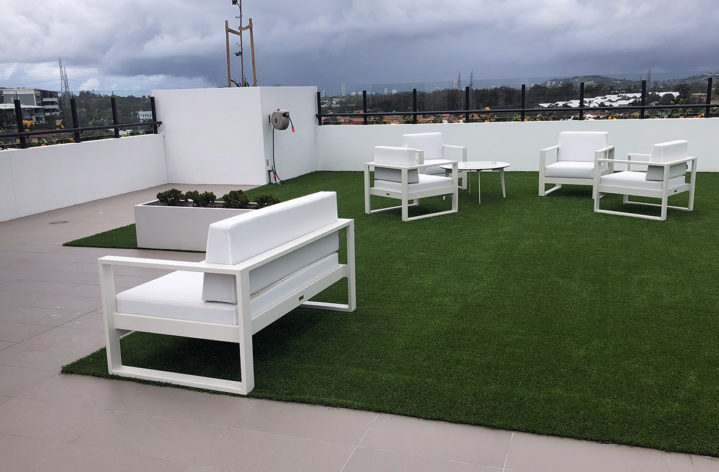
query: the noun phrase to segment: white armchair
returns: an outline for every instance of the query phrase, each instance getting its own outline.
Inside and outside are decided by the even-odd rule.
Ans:
[[[560,132],[558,144],[540,150],[539,171],[539,196],[545,196],[562,187],[562,184],[587,185],[593,185],[595,159],[603,158],[601,173],[608,173],[613,170],[612,160],[614,156],[614,146],[608,145],[608,132]],[[548,154],[554,150],[554,161],[548,162]],[[546,191],[546,184],[556,184],[551,188]]]
[[[451,177],[422,174],[425,165],[417,162],[417,154],[414,149],[399,147],[375,146],[374,161],[365,163],[364,174],[365,213],[369,214],[401,208],[402,221],[410,221],[428,217],[458,212],[458,176],[457,161],[443,160],[439,159],[435,160],[436,165],[452,164],[452,172]],[[408,206],[419,206],[419,199],[432,196],[451,196],[451,210],[442,211],[411,217],[408,213]],[[371,210],[371,195],[393,198],[401,200],[401,205]],[[373,171],[374,182],[372,184],[370,171]]]
[[[416,150],[418,155],[418,162],[427,166],[420,173],[436,175],[445,175],[445,171],[439,167],[438,162],[447,159],[456,160],[462,162],[467,162],[467,148],[463,146],[444,144],[443,137],[441,132],[432,132],[428,133],[403,134],[402,147],[411,148]],[[460,172],[459,176],[462,182],[461,188],[466,189],[467,183],[467,172]]]
[[[667,208],[689,211],[693,211],[695,187],[697,158],[688,156],[688,142],[682,140],[655,144],[651,154],[628,154],[626,160],[613,160],[614,163],[625,165],[627,170],[605,174],[600,171],[600,166],[607,159],[597,159],[594,174],[594,212],[628,216],[662,221],[666,220]],[[623,194],[623,203],[648,206],[661,207],[659,216],[600,209],[600,199],[605,194]],[[684,207],[668,205],[668,197],[684,192],[689,192],[688,206]],[[630,195],[662,199],[660,204],[628,200]],[[687,172],[691,173],[689,182],[685,181]],[[632,170],[632,165],[646,170]]]

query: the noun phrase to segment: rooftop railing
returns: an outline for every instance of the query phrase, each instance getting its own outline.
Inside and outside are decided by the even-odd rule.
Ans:
[[[521,121],[525,121],[528,113],[547,114],[578,114],[578,119],[584,120],[586,111],[638,111],[638,119],[645,119],[647,111],[656,110],[679,109],[703,109],[705,118],[711,117],[712,108],[719,108],[719,103],[712,104],[712,78],[708,77],[705,104],[692,103],[647,105],[647,80],[641,80],[641,91],[639,104],[635,105],[613,106],[585,106],[584,81],[579,84],[579,107],[568,106],[558,107],[537,107],[527,108],[526,99],[526,84],[521,84],[521,107],[509,108],[470,108],[470,87],[464,87],[464,108],[456,110],[418,110],[417,101],[417,88],[412,89],[412,111],[384,111],[372,112],[368,111],[367,94],[366,90],[362,90],[362,112],[323,112],[321,93],[317,91],[317,115],[318,125],[331,124],[322,122],[324,118],[346,117],[361,118],[363,125],[372,124],[369,119],[391,116],[399,116],[411,119],[410,123],[417,124],[419,115],[428,116],[439,116],[444,115],[464,117],[465,122],[471,121],[471,115],[516,114]],[[352,123],[330,123],[333,124],[360,124],[355,122]]]
[[[72,122],[72,127],[68,128],[45,129],[30,131],[26,131],[20,100],[14,99],[15,114],[18,132],[0,133],[0,146],[9,148],[12,144],[2,143],[7,139],[14,139],[19,142],[14,143],[20,148],[28,148],[28,138],[42,136],[72,134],[72,142],[83,142],[82,132],[114,129],[114,133],[112,137],[117,138],[121,137],[120,131],[125,129],[146,128],[152,127],[152,134],[158,134],[158,127],[163,123],[157,120],[156,113],[156,109],[154,97],[150,97],[150,102],[152,117],[152,121],[147,121],[127,123],[119,123],[116,99],[113,95],[110,99],[110,104],[112,111],[112,124],[105,125],[83,126],[79,126],[76,98],[70,98],[70,107]],[[104,139],[111,136],[103,136]]]

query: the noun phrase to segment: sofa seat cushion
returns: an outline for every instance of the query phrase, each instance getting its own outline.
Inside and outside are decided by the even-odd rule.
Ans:
[[[117,312],[223,324],[238,324],[236,304],[218,302],[207,302],[202,299],[203,272],[176,271],[120,293],[116,295]],[[299,270],[251,296],[250,305],[251,319],[256,317],[283,297],[332,271],[339,265],[337,254],[332,254]]]
[[[661,191],[662,187],[662,181],[648,181],[645,177],[645,172],[629,171],[623,171],[605,175],[600,178],[600,186],[613,186],[638,189],[652,190]],[[685,177],[683,175],[669,180],[669,188],[671,189],[685,184]]]
[[[417,183],[408,185],[410,192],[446,189],[448,193],[454,192],[454,184],[452,178],[448,177],[423,174],[419,174],[419,182]],[[374,185],[374,189],[392,192],[402,192],[402,183],[382,180],[375,180]]]
[[[545,166],[545,177],[570,178],[576,178],[593,179],[594,163],[585,161],[558,161]]]

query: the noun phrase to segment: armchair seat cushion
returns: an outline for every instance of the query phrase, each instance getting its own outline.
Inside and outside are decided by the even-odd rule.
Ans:
[[[237,305],[221,302],[204,301],[202,297],[203,287],[203,272],[176,271],[120,293],[116,295],[117,312],[223,324],[237,325]],[[284,296],[323,276],[337,267],[339,263],[337,254],[333,253],[299,270],[252,295],[250,302],[250,312],[253,319],[277,301],[279,297]]]
[[[647,181],[645,172],[629,171],[623,171],[605,175],[600,177],[600,185],[605,186],[614,186],[631,188],[636,189],[654,190],[661,191],[662,185],[661,181]],[[675,188],[686,183],[684,175],[669,179],[669,188]]]
[[[439,176],[423,174],[419,174],[418,179],[418,183],[409,184],[408,186],[411,192],[422,191],[437,190],[446,189],[448,193],[452,193],[455,186],[453,179],[450,177]],[[383,180],[374,180],[374,187],[375,189],[393,192],[402,192],[402,183]]]
[[[546,166],[545,174],[547,177],[570,178],[577,178],[592,179],[594,170],[594,162],[590,161],[558,161]]]

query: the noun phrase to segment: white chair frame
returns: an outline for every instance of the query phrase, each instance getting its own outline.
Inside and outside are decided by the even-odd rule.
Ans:
[[[558,144],[540,150],[539,175],[539,181],[538,190],[539,196],[545,196],[561,188],[563,184],[572,185],[594,185],[594,178],[589,178],[550,177],[546,177],[547,154],[551,151],[555,151],[554,156],[556,162],[559,146]],[[600,159],[607,164],[602,171],[602,175],[613,172],[614,146],[611,145],[595,151],[595,162]],[[546,190],[546,184],[556,184],[552,187]]]
[[[663,167],[663,173],[662,188],[658,190],[606,185],[601,183],[601,176],[605,174],[599,172],[599,165],[609,159],[598,159],[595,165],[593,194],[594,202],[594,211],[598,213],[627,216],[652,220],[665,221],[668,209],[673,209],[687,211],[693,211],[694,202],[696,175],[696,157],[687,157],[663,163],[649,162],[650,154],[629,153],[626,160],[613,160],[613,163],[626,165],[626,170],[630,171],[632,165]],[[662,208],[659,216],[600,209],[600,198],[605,194],[618,194],[623,195],[622,203]],[[690,176],[690,182],[674,188],[669,188],[670,172],[670,167],[682,163],[691,163]],[[669,196],[689,191],[689,199],[687,207],[667,205]],[[644,197],[657,198],[661,200],[660,204],[645,202],[633,201],[629,199],[629,195]],[[632,160],[632,157],[645,158],[643,161]]]
[[[307,307],[328,310],[352,312],[356,307],[354,219],[338,219],[336,223],[324,227],[234,265],[110,256],[98,259],[106,339],[108,372],[114,375],[246,395],[254,389],[254,378],[252,336],[259,331],[300,305]],[[236,305],[238,324],[223,324],[117,312],[114,270],[116,266],[187,271],[235,275],[237,299]],[[238,343],[241,367],[241,382],[123,365],[119,339],[130,331],[136,331]],[[347,263],[339,265],[330,272],[298,289],[285,294],[273,304],[252,317],[250,311],[250,290],[249,277],[250,271],[344,228],[346,232]],[[343,278],[348,278],[348,303],[344,304],[310,301],[310,299]]]
[[[393,210],[401,208],[402,221],[410,221],[458,212],[458,161],[446,160],[433,160],[432,166],[439,165],[452,164],[452,179],[454,183],[453,190],[448,191],[435,189],[427,190],[412,190],[408,180],[408,174],[410,170],[417,169],[419,173],[427,165],[421,164],[409,166],[401,166],[374,162],[365,162],[364,167],[365,213],[369,214]],[[370,170],[376,168],[396,169],[401,171],[401,191],[390,191],[371,187]],[[410,206],[418,206],[420,198],[450,194],[451,200],[451,210],[441,211],[412,217],[408,216]],[[371,208],[371,195],[393,198],[401,200],[401,205],[375,209]],[[423,162],[423,151],[415,150],[418,154],[418,161]]]

